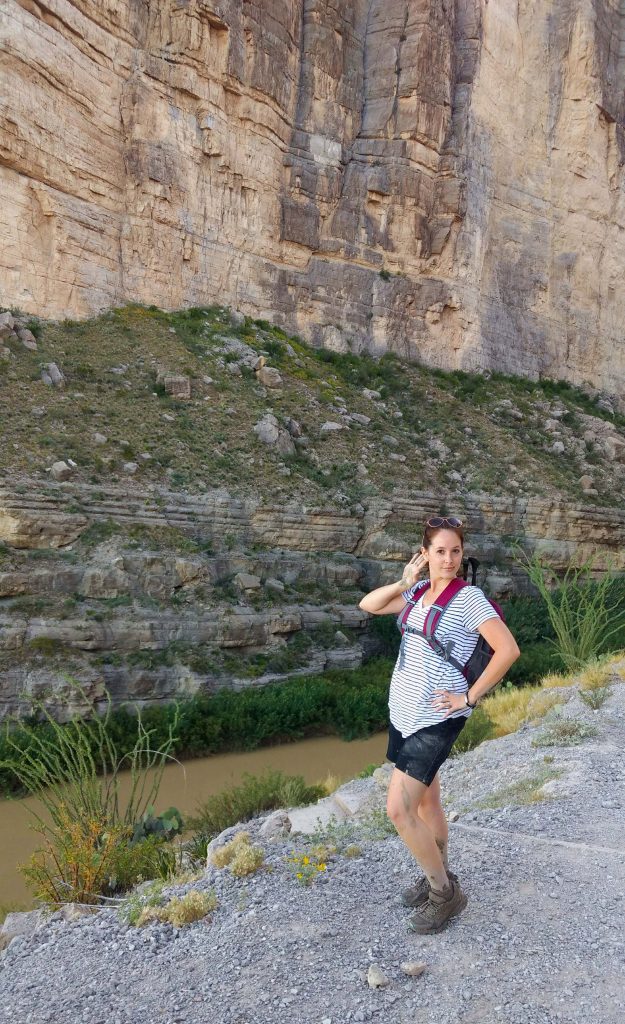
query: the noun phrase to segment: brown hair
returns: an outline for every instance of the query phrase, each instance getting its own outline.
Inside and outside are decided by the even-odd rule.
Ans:
[[[422,547],[427,548],[432,544],[436,534],[442,530],[450,530],[457,535],[463,548],[464,548],[465,537],[463,527],[452,527],[447,525],[436,527],[432,527],[426,524],[423,532]]]

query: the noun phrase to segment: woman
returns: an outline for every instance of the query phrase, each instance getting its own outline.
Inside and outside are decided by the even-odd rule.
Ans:
[[[460,518],[436,516],[427,519],[420,552],[414,555],[404,569],[401,580],[370,592],[360,603],[360,608],[375,615],[400,614],[414,595],[415,602],[407,616],[401,650],[392,676],[389,697],[390,719],[388,757],[395,765],[388,793],[387,812],[399,834],[423,870],[424,876],[402,894],[404,904],[414,908],[408,927],[421,934],[440,931],[452,917],[464,910],[467,899],[456,876],[448,870],[448,826],[441,802],[439,771],[468,717],[480,699],[497,684],[521,653],[512,635],[480,588],[466,585],[453,597],[436,627],[435,638],[453,650],[454,660],[464,666],[475,649],[481,633],[494,652],[486,668],[469,688],[462,671],[433,650],[421,633],[428,609],[459,574],[463,559],[464,534]],[[418,582],[420,572],[429,567],[430,587]]]

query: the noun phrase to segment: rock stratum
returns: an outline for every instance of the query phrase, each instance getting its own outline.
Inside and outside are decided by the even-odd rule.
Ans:
[[[555,7],[546,0],[360,0],[338,5],[327,0],[127,0],[98,4],[85,0],[6,0],[0,13],[3,88],[0,103],[0,275],[3,303],[48,318],[79,317],[133,300],[171,308],[217,301],[271,319],[317,344],[344,351],[388,351],[444,368],[494,368],[535,378],[544,375],[622,392],[625,376],[622,330],[625,301],[620,283],[625,255],[624,211],[625,8],[618,0],[570,0]]]
[[[148,495],[131,486],[102,488],[79,484],[50,482],[44,491],[38,486],[0,489],[0,721],[8,715],[27,714],[34,700],[43,700],[59,717],[86,711],[109,695],[116,706],[130,700],[147,705],[195,693],[262,685],[297,673],[356,667],[379,648],[379,636],[371,632],[371,618],[357,607],[363,592],[393,580],[414,549],[414,527],[433,505],[434,495],[425,492],[370,500],[366,509],[306,508],[295,502],[280,505],[258,498],[238,499],[221,490],[194,496],[161,491]],[[468,498],[462,507],[473,525],[471,550],[480,554],[479,583],[500,598],[528,590],[527,578],[513,558],[514,546],[521,542],[560,570],[572,559],[581,562],[592,556],[597,566],[625,567],[625,515],[619,510],[524,498],[515,499]],[[82,693],[73,688],[71,678],[79,681]]]

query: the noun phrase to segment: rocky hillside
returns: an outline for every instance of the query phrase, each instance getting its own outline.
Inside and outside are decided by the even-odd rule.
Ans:
[[[373,497],[430,490],[456,503],[472,495],[514,499],[531,497],[621,507],[625,488],[625,403],[588,387],[584,391],[549,380],[536,383],[499,374],[446,373],[403,362],[391,355],[378,360],[317,350],[264,321],[253,321],[215,306],[170,314],[153,307],[124,307],[92,321],[48,323],[0,314],[0,394],[8,432],[0,454],[0,472],[16,485],[21,477],[78,481],[98,486],[123,482],[149,492],[151,485],[197,494],[223,485],[237,499],[256,495],[349,509]]]
[[[102,5],[91,0],[6,0],[0,18],[5,77],[0,112],[0,271],[4,302],[43,316],[83,316],[133,300],[172,308],[216,301],[274,321],[331,350],[388,351],[445,368],[506,370],[535,378],[542,373],[622,393],[625,376],[622,323],[624,107],[623,16],[615,0],[519,0],[514,4],[459,0],[359,0],[343,5],[325,0],[160,0],[126,0]]]
[[[539,384],[499,375],[445,374],[387,357],[379,361],[316,350],[276,328],[213,308],[174,314],[131,306],[87,322],[46,323],[1,313],[0,398],[5,416],[5,443],[0,451],[0,710],[26,710],[34,696],[66,692],[68,673],[80,680],[91,703],[108,688],[116,703],[128,697],[152,702],[203,689],[258,684],[298,671],[356,665],[377,646],[368,617],[356,607],[363,592],[393,577],[418,544],[418,527],[428,513],[445,508],[463,515],[469,524],[470,552],[481,560],[479,582],[499,597],[524,589],[526,580],[511,558],[515,542],[543,552],[557,565],[592,556],[625,569],[625,517],[623,513],[625,418],[604,395],[546,381]]]
[[[622,947],[623,866],[625,861],[622,752],[625,732],[622,662],[611,665],[601,692],[570,685],[547,691],[560,705],[547,719],[449,760],[443,768],[443,789],[450,820],[450,860],[470,898],[466,910],[440,935],[418,937],[408,932],[399,893],[415,879],[414,861],[383,819],[386,770],[337,791],[331,818],[325,802],[303,811],[278,812],[232,829],[215,841],[210,864],[195,879],[183,878],[163,891],[143,889],[120,915],[109,906],[92,916],[74,905],[43,919],[38,914],[9,916],[0,935],[0,946],[7,944],[0,973],[0,1003],[13,1020],[73,1024],[78,1019],[147,1023],[156,1020],[212,1024],[327,1024],[384,1020],[390,1024],[435,1021],[439,1024],[621,1024],[625,1011]],[[190,893],[213,908],[209,915],[182,928],[156,919],[140,928],[125,922],[151,902],[158,907]],[[224,856],[224,844],[244,828],[259,852],[245,874]]]

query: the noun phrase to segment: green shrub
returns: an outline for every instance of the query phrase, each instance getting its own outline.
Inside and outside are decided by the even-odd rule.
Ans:
[[[544,730],[532,742],[532,746],[536,747],[555,746],[568,746],[579,745],[583,739],[595,736],[597,732],[595,728],[575,719],[564,719],[553,713]]]
[[[378,649],[380,655],[388,658],[396,658],[398,654],[401,638],[396,622],[395,616],[373,616],[369,624],[369,629],[377,641]]]
[[[552,644],[546,642],[528,643],[524,645],[520,642],[521,655],[517,660],[508,670],[506,674],[506,680],[516,685],[532,684],[537,682],[548,674],[558,673],[565,670],[565,665],[563,660]]]
[[[452,749],[452,755],[457,755],[472,749],[493,735],[493,725],[482,706],[478,706],[468,718],[466,724],[460,733]]]
[[[593,559],[577,566],[570,562],[562,578],[537,555],[531,558],[517,548],[517,560],[523,565],[545,604],[555,637],[551,642],[568,670],[576,671],[592,660],[620,645],[625,632],[625,581],[616,577],[612,570],[605,571],[596,580]]]
[[[124,750],[119,750],[112,741],[109,729],[111,714],[110,700],[103,717],[96,715],[87,720],[74,719],[64,726],[55,721],[42,703],[35,703],[34,710],[44,722],[11,720],[5,732],[0,769],[9,774],[23,790],[38,799],[40,809],[31,808],[42,844],[22,871],[39,899],[54,903],[67,901],[94,902],[104,893],[133,885],[139,879],[170,871],[176,861],[172,846],[163,848],[174,825],[172,811],[168,812],[169,833],[164,822],[151,828],[151,804],[157,796],[166,760],[175,742],[175,714],[162,746],[155,746],[153,732],[146,728],[140,713],[134,718],[134,733],[128,736]],[[129,794],[122,800],[120,792],[120,770],[129,769]],[[75,683],[73,688],[84,703],[86,694]]]
[[[302,776],[287,776],[279,771],[269,771],[261,776],[244,775],[242,783],[213,796],[198,806],[196,813],[189,821],[189,827],[197,831],[206,842],[227,828],[239,822],[246,821],[262,813],[277,808],[310,804],[326,794],[323,786],[308,786]]]
[[[598,687],[594,689],[584,690],[580,690],[579,696],[584,703],[593,710],[597,710],[602,707],[605,702],[611,694],[611,686],[607,686]]]

